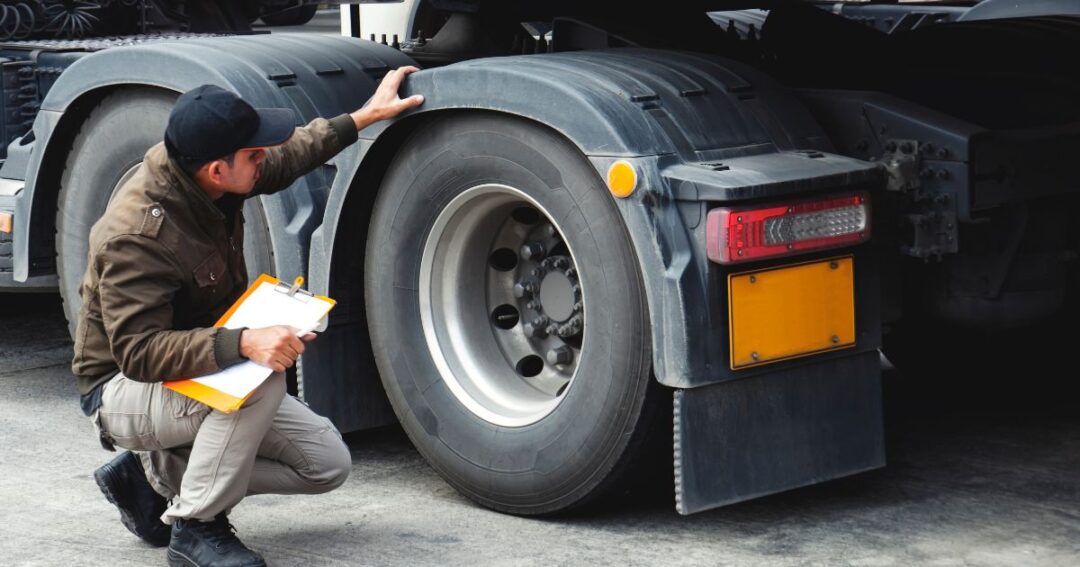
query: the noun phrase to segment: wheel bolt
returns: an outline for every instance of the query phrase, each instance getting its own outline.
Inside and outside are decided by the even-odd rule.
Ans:
[[[546,273],[546,271],[541,267],[537,267],[532,269],[531,274],[536,277],[543,277]]]
[[[570,363],[573,359],[573,352],[568,346],[561,346],[548,351],[546,357],[548,363],[552,365],[565,365]]]
[[[535,301],[529,301],[526,305],[527,308],[534,310],[539,310],[540,305],[539,302]]]
[[[566,270],[570,264],[566,257],[558,257],[554,263],[555,267],[561,270]]]
[[[521,257],[526,260],[537,261],[541,260],[545,256],[546,251],[542,243],[538,242],[532,242],[522,245],[519,252]]]
[[[557,335],[559,331],[559,327],[555,324],[551,324],[546,327],[546,333],[549,334],[553,335]]]
[[[535,280],[525,279],[515,283],[513,289],[514,297],[521,299],[522,298],[531,297],[539,290],[539,284]]]
[[[541,338],[547,335],[545,328],[542,326],[537,326],[530,322],[523,325],[523,331],[526,336],[536,338]]]
[[[576,268],[572,267],[571,267],[566,270],[566,276],[570,277],[572,278],[576,276],[577,274]]]

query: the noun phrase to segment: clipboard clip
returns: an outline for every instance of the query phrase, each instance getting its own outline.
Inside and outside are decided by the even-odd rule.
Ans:
[[[297,276],[291,285],[285,282],[281,282],[276,285],[274,289],[278,292],[283,293],[291,297],[303,300],[305,302],[314,296],[312,292],[305,290],[300,287],[305,281],[303,276]]]

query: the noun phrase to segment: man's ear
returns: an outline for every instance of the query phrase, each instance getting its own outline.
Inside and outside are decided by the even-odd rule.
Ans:
[[[219,183],[223,182],[224,172],[223,168],[225,164],[224,160],[215,160],[208,163],[206,167],[206,174],[207,178],[215,183]]]

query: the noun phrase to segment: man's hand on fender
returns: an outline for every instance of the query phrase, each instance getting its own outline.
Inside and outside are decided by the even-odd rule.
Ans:
[[[413,95],[401,100],[398,94],[400,86],[406,76],[420,69],[413,66],[405,66],[393,70],[386,74],[380,83],[376,91],[363,107],[351,114],[357,130],[361,130],[367,126],[377,121],[391,118],[408,109],[420,105],[424,100],[423,95]]]
[[[296,335],[296,330],[288,326],[275,326],[257,329],[246,329],[241,333],[240,342],[240,354],[253,362],[270,368],[279,373],[294,365],[297,359],[305,350],[304,342],[310,342],[316,338],[316,333],[307,333],[301,337]]]

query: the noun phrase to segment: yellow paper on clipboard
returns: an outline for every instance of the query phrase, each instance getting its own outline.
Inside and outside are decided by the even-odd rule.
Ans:
[[[286,324],[299,330],[301,335],[316,329],[336,303],[333,299],[299,289],[300,277],[294,286],[263,273],[214,325],[231,329],[246,327],[252,329]],[[257,387],[271,375],[273,370],[250,361],[245,361],[208,376],[165,382],[164,386],[187,396],[225,413],[231,413],[240,407]]]

